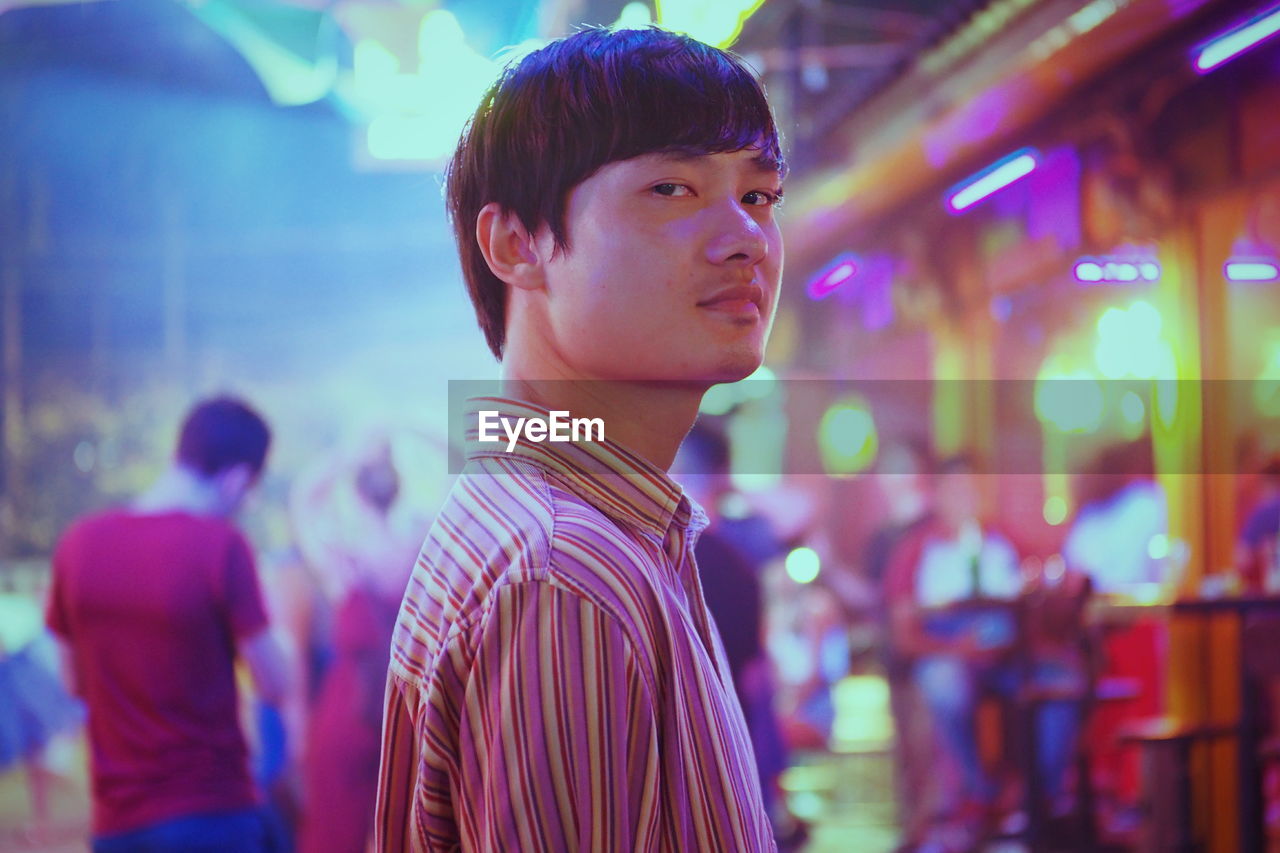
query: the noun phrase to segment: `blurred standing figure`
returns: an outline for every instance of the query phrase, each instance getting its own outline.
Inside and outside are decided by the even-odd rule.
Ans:
[[[354,460],[342,457],[315,476],[300,481],[293,495],[294,528],[300,550],[335,609],[331,662],[323,677],[307,730],[303,772],[305,805],[299,836],[300,853],[358,853],[366,848],[373,825],[373,807],[377,785],[384,689],[393,628],[415,556],[429,525],[427,518],[404,513],[402,486],[389,439],[378,439]]]
[[[1269,461],[1259,473],[1259,492],[1256,504],[1251,508],[1242,527],[1239,539],[1237,562],[1247,589],[1256,592],[1280,593],[1280,456]]]
[[[1142,589],[1165,582],[1169,561],[1151,546],[1157,537],[1167,540],[1168,526],[1167,500],[1163,489],[1153,476],[1154,462],[1149,438],[1105,448],[1079,480],[1079,510],[1063,545],[1062,553],[1070,568],[1088,575],[1097,593],[1142,595]]]
[[[42,596],[10,589],[11,579],[6,577],[0,584],[0,773],[7,772],[11,765],[21,764],[25,771],[31,810],[31,832],[37,840],[49,829],[49,785],[58,778],[49,765],[48,755],[58,735],[77,731],[83,720],[83,710],[79,702],[68,694],[59,677],[56,646],[44,626],[39,601]]]
[[[948,824],[965,832],[984,831],[996,816],[997,784],[985,768],[977,745],[976,710],[982,688],[1010,696],[1018,686],[1019,670],[1007,656],[1018,637],[1013,603],[1023,589],[1017,556],[1009,540],[981,521],[980,498],[974,463],[965,456],[955,456],[940,463],[935,488],[936,517],[916,531],[896,552],[886,584],[892,622],[894,648],[911,661],[912,679],[936,727],[942,747],[961,772],[963,798]],[[1051,802],[1061,796],[1077,729],[1076,715],[1070,707],[1051,704],[1042,709],[1037,721],[1039,750],[1037,761],[1042,787]],[[1031,673],[1037,684],[1072,683],[1077,674],[1051,661],[1037,660]]]
[[[933,762],[935,751],[926,713],[912,679],[911,659],[895,646],[891,617],[891,600],[886,585],[888,572],[896,550],[930,520],[933,502],[928,479],[929,468],[928,455],[924,448],[910,444],[898,444],[886,448],[878,460],[875,482],[883,497],[887,512],[887,518],[873,533],[866,547],[864,559],[866,576],[881,592],[879,649],[890,693],[891,712],[894,720],[897,800],[904,846],[908,848],[923,841],[927,820],[937,792],[937,774]]]
[[[47,622],[62,643],[73,688],[87,705],[93,799],[93,850],[97,853],[173,851],[177,853],[250,853],[265,849],[265,835],[239,721],[234,665],[238,656],[247,663],[257,691],[265,702],[278,702],[285,691],[284,657],[269,627],[250,544],[230,521],[261,474],[271,437],[261,417],[239,400],[218,397],[195,406],[184,421],[173,464],[133,505],[80,519],[64,535],[55,550]]]
[[[1168,551],[1168,505],[1164,490],[1154,476],[1154,458],[1150,437],[1104,447],[1076,480],[1074,488],[1078,510],[1061,549],[1069,572],[1087,575],[1094,591],[1102,596],[1145,600],[1162,587],[1177,587],[1176,561],[1160,555],[1161,550]],[[1121,628],[1110,628],[1102,638],[1103,675],[1137,685],[1136,696],[1099,704],[1090,722],[1093,783],[1107,806],[1135,802],[1140,795],[1143,766],[1137,751],[1125,748],[1116,734],[1129,721],[1159,716],[1164,706],[1162,676],[1165,669],[1165,625],[1163,619],[1147,618]],[[1164,541],[1164,549],[1152,546]]]
[[[733,492],[729,477],[731,452],[726,436],[699,421],[683,441],[673,470],[687,494],[707,511],[708,525],[695,546],[695,560],[705,600],[721,639],[753,747],[766,811],[769,815],[781,851],[796,849],[807,836],[807,828],[787,811],[779,782],[787,763],[786,747],[775,707],[776,686],[772,663],[764,645],[764,610],[760,563],[731,535],[721,517],[720,506]]]

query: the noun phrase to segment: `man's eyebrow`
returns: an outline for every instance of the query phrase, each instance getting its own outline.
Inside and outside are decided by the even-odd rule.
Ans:
[[[750,160],[754,170],[771,176],[775,176],[780,180],[785,179],[788,171],[787,166],[784,160],[765,151],[761,151]],[[688,163],[709,156],[710,152],[694,149],[677,148],[654,152],[650,155],[660,160],[676,163]]]
[[[781,181],[785,179],[788,172],[788,168],[785,162],[782,158],[771,155],[765,152],[762,152],[752,159],[752,163],[756,166],[758,171],[774,175]]]

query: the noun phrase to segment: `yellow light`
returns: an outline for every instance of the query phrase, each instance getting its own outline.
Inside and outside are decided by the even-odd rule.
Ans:
[[[657,0],[657,23],[663,28],[686,34],[702,42],[722,48],[729,48],[737,38],[746,20],[763,4],[764,0]]]
[[[1068,512],[1068,508],[1066,500],[1060,496],[1051,496],[1045,500],[1043,508],[1043,516],[1046,522],[1053,526],[1058,526],[1065,522]]]
[[[819,447],[825,469],[832,474],[854,474],[866,469],[875,459],[878,449],[878,433],[866,401],[855,395],[831,406],[823,416],[819,425]]]
[[[893,719],[890,711],[888,683],[882,675],[848,675],[832,687],[832,699],[835,710],[831,739],[835,751],[857,751],[862,748],[884,746],[893,738]]]

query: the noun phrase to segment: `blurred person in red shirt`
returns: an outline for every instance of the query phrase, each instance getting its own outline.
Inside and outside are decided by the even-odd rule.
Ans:
[[[1277,584],[1280,580],[1280,455],[1271,459],[1259,472],[1256,503],[1249,508],[1240,532],[1237,548],[1237,564],[1247,590],[1253,592],[1280,593]]]
[[[239,723],[235,661],[245,660],[261,700],[278,703],[286,690],[283,654],[270,628],[251,547],[231,520],[262,473],[270,440],[269,428],[260,416],[241,401],[223,397],[195,405],[184,420],[173,464],[134,504],[80,519],[65,533],[55,549],[46,622],[62,644],[66,675],[87,706],[93,802],[93,851],[98,852],[252,853],[266,848],[266,831],[248,766],[246,742]]]

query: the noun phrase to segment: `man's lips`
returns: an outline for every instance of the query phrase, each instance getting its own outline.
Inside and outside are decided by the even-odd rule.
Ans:
[[[754,284],[733,285],[719,291],[696,304],[700,307],[713,308],[724,310],[742,310],[752,306],[758,310],[762,310],[764,303],[764,292],[762,287]]]

